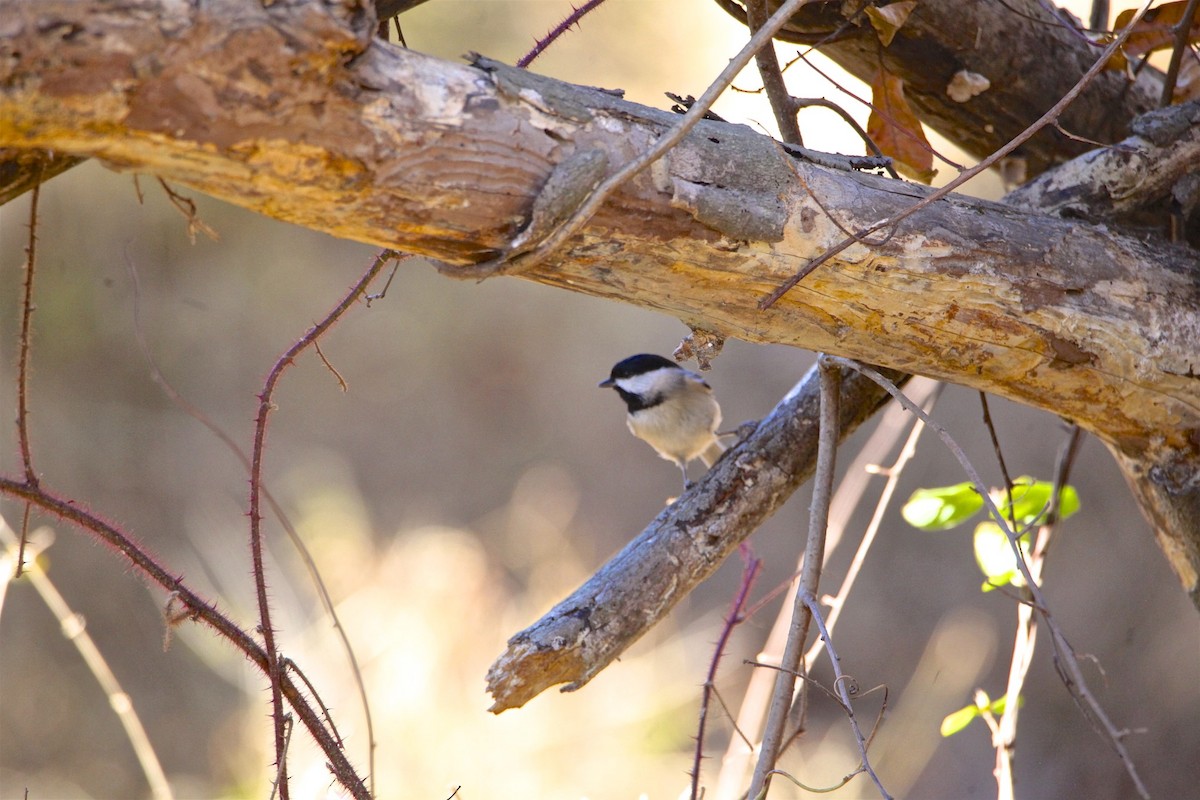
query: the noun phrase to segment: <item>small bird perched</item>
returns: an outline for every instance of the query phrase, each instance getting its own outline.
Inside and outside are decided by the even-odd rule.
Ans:
[[[654,354],[637,354],[622,360],[613,367],[609,378],[599,383],[600,388],[614,388],[628,406],[627,425],[634,435],[651,445],[661,458],[675,462],[682,471],[685,490],[688,484],[686,464],[699,457],[706,466],[711,466],[726,449],[717,438],[716,431],[722,420],[721,410],[709,386],[700,375],[685,369],[675,362]]]

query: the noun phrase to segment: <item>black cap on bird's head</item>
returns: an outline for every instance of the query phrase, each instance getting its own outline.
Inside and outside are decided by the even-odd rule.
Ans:
[[[651,372],[658,369],[684,369],[678,363],[658,355],[642,353],[631,356],[619,362],[613,367],[609,378],[597,384],[601,388],[608,388],[614,386],[616,381]]]

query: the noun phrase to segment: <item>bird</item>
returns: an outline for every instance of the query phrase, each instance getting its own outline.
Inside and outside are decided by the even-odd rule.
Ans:
[[[699,457],[710,468],[726,449],[719,439],[716,431],[722,420],[721,410],[708,383],[699,375],[662,356],[642,353],[628,357],[613,366],[609,378],[599,383],[599,388],[613,388],[627,405],[626,423],[633,435],[646,442],[664,459],[676,463],[681,470],[685,491],[688,486],[687,463]]]

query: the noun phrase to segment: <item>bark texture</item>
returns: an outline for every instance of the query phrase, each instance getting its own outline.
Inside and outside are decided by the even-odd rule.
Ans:
[[[1186,589],[1199,601],[1200,533],[1195,524],[1200,494],[1200,267],[1194,251],[1124,236],[1113,229],[953,196],[910,216],[887,241],[853,244],[765,312],[758,300],[832,244],[927,195],[921,186],[803,164],[745,126],[705,121],[680,146],[624,187],[558,256],[522,276],[531,280],[654,308],[716,335],[816,349],[971,386],[1061,414],[1097,434],[1119,456]],[[359,4],[294,0],[265,7],[249,0],[8,3],[0,46],[0,146],[100,158],[115,168],[149,172],[272,216],[342,237],[424,254],[459,266],[483,261],[505,248],[528,221],[540,189],[557,163],[597,150],[609,165],[621,165],[677,121],[673,115],[478,59],[474,66],[446,63],[372,40],[373,16]]]

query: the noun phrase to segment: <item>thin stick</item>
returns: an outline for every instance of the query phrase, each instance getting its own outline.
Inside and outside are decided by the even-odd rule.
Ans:
[[[694,754],[693,766],[690,773],[691,783],[691,800],[699,800],[701,796],[699,784],[707,717],[711,699],[715,690],[716,675],[719,664],[734,628],[744,620],[744,608],[751,589],[762,565],[762,561],[749,555],[749,550],[744,544],[741,549],[744,560],[744,567],[740,586],[726,618],[711,659],[703,688]]]
[[[1147,0],[1131,21],[1130,25],[1105,49],[1097,60],[1073,87],[1042,116],[1010,141],[974,166],[964,171],[944,186],[903,210],[860,231],[854,236],[847,237],[811,261],[769,294],[758,304],[761,309],[769,308],[816,268],[832,258],[863,237],[895,225],[929,205],[943,198],[1008,155],[1046,126],[1057,119],[1061,114],[1105,67],[1110,57],[1122,46],[1154,0]]]
[[[375,797],[375,752],[377,744],[374,732],[373,717],[361,669],[347,631],[341,622],[334,603],[316,562],[289,516],[263,481],[262,490],[263,497],[299,555],[312,581],[323,608],[339,638],[349,663],[363,712],[368,744],[368,792]],[[135,337],[154,382],[171,402],[210,431],[234,455],[249,475],[252,462],[236,441],[212,419],[180,393],[167,379],[154,358],[145,336],[141,320],[141,293],[138,272],[132,259],[126,252],[126,261],[131,280],[134,330]],[[388,283],[399,265],[398,254],[390,250],[382,250],[375,257],[396,261]],[[345,382],[316,347],[317,352],[345,390]],[[371,295],[367,295],[368,306]]]
[[[872,154],[881,159],[885,157],[881,150],[863,127],[843,108],[838,104],[825,98],[791,98],[798,110],[809,107],[820,107],[828,109],[837,114],[847,125],[851,127],[862,140],[865,146]],[[899,175],[889,160],[883,167],[893,179],[901,180]]]
[[[577,25],[582,18],[603,3],[606,0],[590,0],[577,8],[556,26],[542,39],[537,41],[534,47],[517,61],[515,67],[526,68],[555,41],[567,32],[572,26]]]
[[[35,557],[27,576],[36,592],[59,623],[62,634],[73,644],[96,681],[104,692],[130,743],[149,786],[155,800],[172,800],[174,795],[153,747],[129,696],[123,689],[97,645],[87,632],[82,615],[73,612],[50,578],[38,565]],[[0,518],[0,540],[10,546],[17,541],[10,528]]]
[[[1015,797],[1012,773],[1019,711],[1019,696],[1029,669],[1036,644],[1037,620],[1031,603],[1020,603],[1017,609],[1017,625],[1005,696],[1007,701],[1000,719],[993,732],[993,741],[996,752],[995,772],[998,788],[998,798],[1010,800]],[[1040,581],[1052,535],[1056,526],[1061,493],[1067,482],[1081,436],[1081,429],[1073,424],[1067,440],[1060,449],[1053,482],[1053,488],[1044,523],[1039,528],[1038,535],[1029,557],[1030,570],[1034,577]]]
[[[28,226],[29,232],[27,243],[21,306],[21,325],[19,337],[17,389],[17,423],[18,446],[26,482],[35,489],[39,483],[33,464],[28,428],[29,413],[28,408],[29,359],[32,333],[33,297],[37,247],[37,218],[40,195],[41,179],[40,173],[32,189]],[[23,573],[31,507],[26,503],[18,544],[14,577],[19,578]]]
[[[52,493],[41,487],[30,487],[25,482],[0,476],[0,492],[37,506],[45,513],[93,534],[96,539],[119,552],[140,575],[166,590],[183,608],[172,618],[200,620],[241,652],[266,675],[269,666],[266,653],[256,640],[159,563],[149,552],[121,530],[83,509],[79,503]],[[302,693],[289,676],[283,675],[282,688],[290,706],[294,709],[328,760],[331,772],[356,800],[370,800],[370,795],[347,757]]]
[[[848,685],[852,680],[842,672],[840,659],[834,648],[832,640],[822,618],[820,607],[814,595],[808,594],[803,599],[815,621],[831,662],[835,676],[834,690],[839,701],[848,717],[860,752],[861,768],[871,777],[882,797],[890,799],[890,797],[870,763],[867,742],[858,723],[853,709]]]
[[[836,596],[824,600],[831,609],[826,625],[830,634],[835,629],[848,596],[854,584],[879,529],[904,469],[915,455],[917,445],[925,428],[924,422],[917,418],[902,448],[891,466],[881,471],[888,476],[877,503],[871,519]],[[817,638],[804,657],[805,671],[809,671],[824,645],[824,638]],[[938,382],[921,404],[927,412],[931,413],[939,398],[944,385]]]
[[[272,398],[279,379],[296,358],[339,320],[391,259],[389,250],[378,255],[370,267],[326,317],[312,327],[276,361],[265,381],[256,418],[251,459],[250,482],[250,544],[260,624],[271,688],[274,730],[274,745],[279,771],[279,795],[282,800],[288,800],[289,792],[285,759],[286,737],[281,691],[283,667],[280,660],[270,619],[270,608],[266,582],[261,520],[262,470],[268,418],[273,407]]]
[[[759,739],[774,680],[774,673],[759,669],[752,673],[733,726],[741,738],[731,738],[725,752],[716,786],[709,794],[719,800],[733,800],[743,793],[746,767],[757,746],[747,738]],[[850,512],[860,504],[868,482],[868,470],[887,456],[899,438],[907,412],[900,406],[891,404],[884,412],[881,420],[849,467],[834,496],[830,509],[830,522],[826,547],[827,553],[840,545]],[[924,425],[918,421],[901,454],[889,469],[877,470],[888,475],[887,485],[878,502],[871,526],[858,546],[852,565],[833,599],[825,600],[832,610],[829,627],[832,632],[858,570],[870,546],[868,538],[872,539],[891,492],[886,488],[895,486],[908,459],[905,455],[910,449],[915,453],[915,427]],[[759,659],[777,664],[786,640],[789,625],[788,608],[785,604],[779,611],[759,655]],[[926,380],[926,387],[917,387],[913,393],[931,408],[942,384]],[[811,664],[823,645],[818,637],[805,655],[806,670]],[[797,591],[803,562],[801,557],[792,578],[789,593]],[[777,593],[772,591],[746,614],[751,616]]]
[[[797,107],[794,99],[787,88],[774,46],[774,41],[769,41],[755,55],[755,61],[770,105],[774,114],[781,137],[784,142],[802,146],[803,141],[797,118]],[[768,13],[766,0],[746,0],[746,24],[751,33],[755,32],[767,21]]]
[[[750,785],[749,796],[755,799],[764,791],[780,754],[784,731],[811,617],[803,598],[816,595],[823,561],[829,506],[831,500],[840,415],[840,371],[839,366],[818,356],[820,378],[820,428],[808,536],[800,582],[794,599],[791,625],[780,668],[777,672],[761,750]]]
[[[1183,17],[1176,26],[1172,53],[1165,79],[1160,100],[1160,107],[1167,107],[1173,102],[1175,89],[1184,54],[1190,51],[1190,34],[1197,11],[1200,6],[1200,0],[1189,0],[1184,12]],[[1131,26],[1136,23],[1135,19]]]
[[[1034,605],[1045,621],[1057,651],[1065,656],[1059,663],[1061,676],[1069,692],[1100,724],[1110,744],[1122,762],[1140,797],[1149,800],[1149,793],[1142,781],[1123,741],[1128,732],[1115,727],[1089,688],[1080,667],[1078,658],[1057,622],[1051,615],[1048,604],[1025,559],[1016,534],[996,506],[979,474],[962,449],[943,427],[917,406],[889,381],[875,370],[850,359],[828,356],[829,360],[861,374],[875,382],[933,429],[958,462],[981,496],[991,517],[1004,532],[1014,553],[1018,567],[1034,600]]]
[[[32,487],[37,488],[38,478],[33,465],[28,430],[28,416],[29,353],[31,344],[32,329],[34,278],[36,266],[37,244],[37,220],[41,181],[34,185],[31,195],[28,242],[26,248],[26,263],[24,273],[21,321],[18,356],[17,398],[18,406],[17,414],[18,444],[26,482]],[[21,568],[18,561],[18,575]]]

